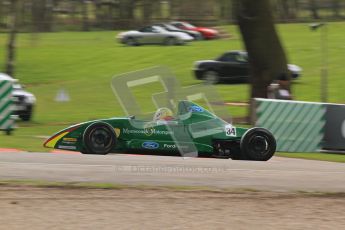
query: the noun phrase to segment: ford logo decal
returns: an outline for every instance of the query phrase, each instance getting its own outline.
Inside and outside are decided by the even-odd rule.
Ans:
[[[159,144],[155,142],[143,142],[142,145],[143,148],[148,149],[157,149],[159,146]]]
[[[204,111],[201,107],[197,106],[193,105],[195,106],[191,106],[190,109],[192,112],[203,112]]]

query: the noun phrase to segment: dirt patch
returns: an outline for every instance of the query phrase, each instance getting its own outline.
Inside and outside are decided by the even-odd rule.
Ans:
[[[257,192],[244,191],[236,192],[188,191],[176,191],[169,189],[106,189],[40,188],[25,186],[7,186],[0,186],[0,205],[1,209],[0,222],[3,229],[341,229],[345,224],[343,216],[345,212],[345,200],[343,194],[316,194]]]

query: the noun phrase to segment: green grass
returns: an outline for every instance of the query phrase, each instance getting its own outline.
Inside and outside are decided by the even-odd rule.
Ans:
[[[322,153],[287,153],[279,152],[275,154],[278,156],[293,158],[298,158],[312,160],[329,161],[334,162],[345,163],[345,155],[343,154]]]
[[[234,35],[234,39],[194,42],[188,45],[175,47],[155,46],[125,47],[115,41],[116,32],[111,31],[93,32],[67,32],[32,34],[19,34],[17,48],[16,78],[26,85],[28,90],[34,93],[38,100],[33,122],[27,123],[18,122],[20,128],[11,136],[0,135],[0,147],[7,147],[24,149],[32,151],[45,151],[42,146],[43,139],[36,136],[48,136],[62,128],[77,122],[93,119],[125,115],[110,87],[110,81],[114,75],[159,65],[168,66],[177,77],[183,86],[188,86],[200,82],[194,79],[191,70],[194,61],[213,58],[228,50],[244,49],[241,38],[235,26],[227,26],[224,28]],[[320,36],[319,32],[311,32],[306,24],[283,24],[278,26],[279,32],[290,62],[300,65],[304,69],[303,76],[293,84],[293,92],[296,100],[319,101],[320,95]],[[329,90],[330,102],[345,103],[344,85],[345,68],[343,68],[343,57],[345,49],[344,41],[345,33],[343,29],[345,22],[329,24]],[[216,87],[225,101],[247,102],[249,95],[249,86],[244,83],[234,85],[217,85]],[[54,98],[60,89],[67,90],[71,98],[71,102],[61,103],[55,102]],[[142,90],[141,102],[143,108],[148,108],[153,105],[148,99],[154,86]],[[233,116],[245,116],[247,108],[228,107]],[[0,53],[4,54],[7,37],[3,33],[0,37]],[[1,55],[0,63],[4,63],[5,55]]]
[[[202,192],[222,194],[240,194],[244,195],[247,194],[251,196],[254,195],[261,195],[266,196],[272,198],[273,192],[266,190],[261,190],[250,188],[221,188],[202,186],[181,186],[177,185],[167,186],[133,185],[106,183],[77,182],[57,182],[37,180],[0,180],[0,187],[37,188],[60,189],[75,189],[84,190],[97,189],[118,191],[119,190],[135,190],[144,191],[177,192]],[[345,197],[345,192],[327,192],[309,191],[299,190],[301,191],[281,192],[275,192],[280,198],[285,198],[294,196],[315,197],[331,197],[338,198]]]
[[[70,189],[99,189],[122,190],[153,190],[157,191],[188,192],[203,192],[226,193],[244,194],[247,193],[263,193],[267,191],[248,188],[228,189],[203,186],[186,186],[182,185],[160,186],[153,186],[140,184],[136,185],[117,184],[111,183],[82,182],[57,182],[37,180],[0,180],[0,186],[30,187],[47,188]]]

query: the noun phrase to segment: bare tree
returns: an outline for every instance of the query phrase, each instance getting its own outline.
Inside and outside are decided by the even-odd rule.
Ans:
[[[53,0],[32,0],[32,19],[35,31],[37,32],[50,31],[52,30],[53,22]]]
[[[288,0],[280,0],[280,2],[282,10],[282,16],[284,20],[289,20],[290,18],[290,6]]]
[[[283,75],[288,79],[285,80],[290,81],[290,75],[287,68],[287,59],[283,48],[275,28],[271,9],[270,0],[264,0],[252,1],[250,0],[234,0],[234,6],[236,10],[238,23],[244,42],[245,48],[247,49],[249,57],[249,61],[251,68],[251,98],[267,98],[268,94],[268,87],[272,81]]]
[[[153,11],[153,4],[157,4],[157,1],[155,0],[154,1],[150,0],[142,0],[143,10],[143,20],[145,24],[148,23],[150,23],[152,17]]]
[[[77,10],[79,1],[71,1],[70,4],[70,12],[68,13],[72,22],[75,23],[77,15]],[[55,4],[58,5],[59,5],[59,2],[55,1]]]
[[[231,1],[225,0],[218,0],[220,14],[220,18],[228,22],[232,22],[234,21],[233,14],[232,5]]]
[[[281,21],[290,22],[291,20],[295,20],[297,15],[297,5],[298,0],[270,0],[272,7],[274,13],[272,14],[275,16]]]
[[[87,3],[88,4],[87,0],[81,0],[82,8],[82,13],[83,23],[82,30],[85,31],[89,31],[89,22],[88,11],[88,7]]]
[[[119,5],[119,17],[121,20],[118,26],[120,28],[130,28],[133,26],[134,18],[134,11],[137,0],[120,0]]]
[[[4,22],[3,21],[5,16],[5,12],[3,0],[0,0],[0,26],[2,27]]]
[[[298,17],[299,6],[300,4],[299,0],[294,0],[292,1],[291,2],[292,6],[291,11],[292,17],[293,19],[297,19]]]
[[[341,17],[340,12],[341,8],[340,10],[340,1],[338,0],[332,0],[332,5],[333,15],[335,18],[339,18]]]
[[[95,11],[96,19],[96,26],[100,28],[113,29],[115,28],[115,18],[117,17],[118,9],[121,4],[120,3],[122,2],[118,1],[111,0],[106,1],[98,0],[94,0],[93,2],[96,9]]]
[[[11,1],[10,10],[10,22],[9,37],[7,45],[7,55],[6,62],[5,71],[8,75],[12,76],[14,75],[15,59],[15,51],[16,51],[15,47],[17,30],[17,23],[18,9],[19,1],[17,0],[13,0]]]
[[[135,5],[137,2],[137,0],[120,0],[120,17],[123,19],[129,20],[133,20],[134,18],[134,13]]]
[[[320,18],[318,12],[318,8],[319,8],[317,0],[309,0],[310,9],[312,18],[317,19],[319,19]]]

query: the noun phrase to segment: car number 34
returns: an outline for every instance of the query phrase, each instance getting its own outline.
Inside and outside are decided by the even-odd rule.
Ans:
[[[236,135],[236,128],[231,125],[227,125],[226,124],[225,129],[226,136],[231,136],[235,137]]]

